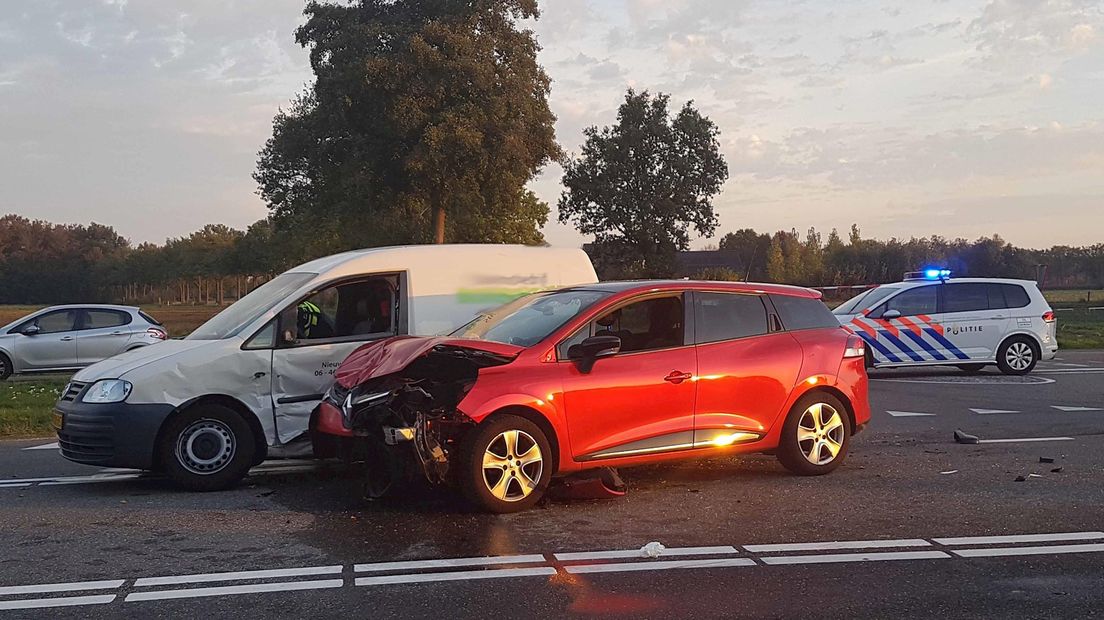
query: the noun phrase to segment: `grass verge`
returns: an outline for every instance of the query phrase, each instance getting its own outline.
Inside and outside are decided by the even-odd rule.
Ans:
[[[66,383],[65,379],[37,379],[25,381],[8,381],[0,382],[0,439],[11,439],[53,436],[52,417],[53,406]]]

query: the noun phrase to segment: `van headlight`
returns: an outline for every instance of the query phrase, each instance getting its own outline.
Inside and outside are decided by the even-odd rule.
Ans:
[[[118,379],[104,379],[93,384],[83,396],[82,401],[86,403],[115,403],[124,401],[129,395],[132,389],[132,385],[130,382]]]

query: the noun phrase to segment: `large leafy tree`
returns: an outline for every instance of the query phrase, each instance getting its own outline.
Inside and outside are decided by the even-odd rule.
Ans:
[[[676,253],[689,247],[691,229],[704,236],[712,235],[718,222],[711,202],[728,176],[728,168],[719,150],[717,126],[688,103],[672,118],[668,110],[669,96],[662,94],[653,97],[647,92],[629,90],[619,110],[616,124],[606,128],[589,127],[584,132],[586,140],[580,157],[566,161],[563,182],[565,189],[559,201],[559,221],[565,223],[572,222],[582,234],[594,235],[593,254],[604,274],[617,277],[670,275],[674,270]]]
[[[435,241],[491,241],[538,242],[549,209],[523,187],[548,162],[560,156],[553,129],[555,119],[548,106],[549,78],[537,62],[538,45],[531,30],[519,28],[518,20],[538,17],[537,0],[359,0],[345,6],[311,1],[304,10],[308,20],[296,33],[297,42],[308,48],[316,83],[274,120],[273,135],[261,152],[255,178],[279,228],[308,230],[322,245],[330,247]]]

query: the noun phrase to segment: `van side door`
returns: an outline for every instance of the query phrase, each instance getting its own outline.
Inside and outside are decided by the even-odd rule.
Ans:
[[[292,441],[307,431],[311,414],[331,386],[336,369],[345,358],[363,343],[396,335],[401,324],[399,312],[407,312],[399,297],[399,274],[381,274],[344,280],[324,286],[285,308],[277,319],[278,342],[272,354],[271,390],[277,439],[282,444]]]

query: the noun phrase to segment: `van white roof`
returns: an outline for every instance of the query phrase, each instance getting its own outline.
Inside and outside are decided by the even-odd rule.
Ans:
[[[589,266],[589,259],[583,250],[578,248],[552,248],[548,247],[501,244],[442,244],[436,245],[393,246],[350,251],[313,260],[293,268],[288,271],[335,275],[352,274],[380,268],[381,264],[403,265],[409,268],[422,267],[437,267],[460,264],[471,261],[495,262],[501,265],[509,265],[511,260],[531,260],[535,259],[572,261],[585,260]]]

